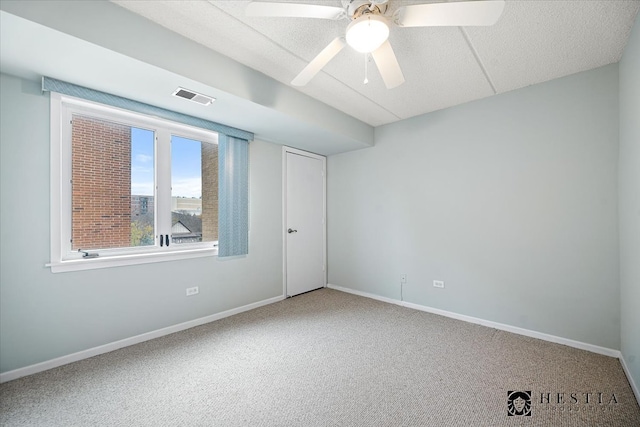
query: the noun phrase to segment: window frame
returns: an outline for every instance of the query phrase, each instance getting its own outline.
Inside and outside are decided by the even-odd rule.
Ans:
[[[218,256],[218,241],[176,244],[160,247],[157,236],[164,230],[163,235],[171,232],[171,136],[178,136],[198,140],[204,143],[218,144],[218,134],[214,131],[203,129],[180,123],[57,93],[50,92],[51,167],[51,262],[45,265],[54,273],[102,268],[214,256]],[[70,121],[73,114],[82,114],[96,118],[154,131],[154,171],[155,177],[154,200],[154,245],[113,249],[89,250],[100,254],[98,258],[83,258],[81,254],[71,250],[70,245],[72,227],[71,154],[71,126]],[[164,154],[158,155],[160,144],[166,145]],[[159,190],[164,194],[159,197]],[[167,211],[160,215],[161,210]]]

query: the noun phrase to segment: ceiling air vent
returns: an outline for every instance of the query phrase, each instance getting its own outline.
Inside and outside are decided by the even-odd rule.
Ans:
[[[205,95],[199,94],[190,90],[178,87],[172,95],[178,97],[186,99],[197,103],[206,106],[211,104],[216,99]]]

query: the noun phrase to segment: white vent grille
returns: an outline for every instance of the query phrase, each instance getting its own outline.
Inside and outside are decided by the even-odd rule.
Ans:
[[[197,93],[193,91],[179,87],[171,95],[182,98],[198,103],[198,104],[207,106],[211,104],[216,99],[211,97]]]

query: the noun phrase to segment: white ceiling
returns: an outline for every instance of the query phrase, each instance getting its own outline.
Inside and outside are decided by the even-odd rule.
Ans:
[[[577,1],[517,1],[507,0],[503,15],[495,26],[487,27],[473,27],[391,28],[390,40],[406,79],[404,84],[394,89],[386,89],[372,61],[369,68],[369,84],[363,84],[365,56],[347,48],[339,54],[306,86],[298,90],[372,126],[377,126],[617,62],[621,57],[640,6],[640,1],[585,0]],[[343,35],[348,22],[294,18],[261,18],[245,16],[244,10],[249,1],[203,1],[113,0],[116,4],[288,85],[293,78],[335,37]],[[425,3],[429,1],[389,0],[392,11],[401,5]],[[300,0],[296,2],[341,6],[341,0],[313,1]]]

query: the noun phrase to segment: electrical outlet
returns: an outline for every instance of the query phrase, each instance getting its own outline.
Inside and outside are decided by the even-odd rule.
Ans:
[[[433,280],[433,286],[439,288],[444,288],[445,286],[445,285],[444,281]]]
[[[195,295],[199,293],[199,289],[196,285],[196,287],[187,288],[186,291],[186,296],[190,296]]]
[[[406,284],[407,282],[407,274],[401,274],[400,277],[401,283]]]

